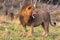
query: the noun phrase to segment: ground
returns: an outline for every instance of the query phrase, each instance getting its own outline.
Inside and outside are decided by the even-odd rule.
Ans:
[[[22,27],[18,19],[14,19],[12,22],[11,20],[7,18],[6,20],[5,18],[2,14],[2,16],[0,16],[0,40],[60,40],[60,22],[57,22],[57,25],[54,27],[53,28],[50,24],[49,31],[49,35],[47,37],[43,37],[42,34],[44,32],[41,26],[41,25],[37,27],[34,28],[34,35],[32,37],[28,37],[29,32],[29,28],[30,27],[26,26],[26,37],[23,37],[22,35],[22,31],[21,27]]]

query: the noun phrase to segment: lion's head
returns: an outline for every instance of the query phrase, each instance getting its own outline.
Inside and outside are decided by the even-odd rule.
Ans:
[[[27,22],[28,22],[29,18],[30,20],[30,15],[31,17],[33,13],[32,13],[34,9],[34,8],[33,4],[29,3],[30,4],[26,4],[22,7],[21,12],[20,16],[21,14],[24,18],[24,21]]]
[[[24,17],[29,16],[30,16],[32,11],[33,11],[33,4],[26,4],[22,7],[21,11],[21,15],[26,16]]]

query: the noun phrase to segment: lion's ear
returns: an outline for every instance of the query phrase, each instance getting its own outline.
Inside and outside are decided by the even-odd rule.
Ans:
[[[27,7],[26,10],[31,10],[32,9],[31,5],[30,7]]]
[[[28,7],[29,11],[32,7]]]

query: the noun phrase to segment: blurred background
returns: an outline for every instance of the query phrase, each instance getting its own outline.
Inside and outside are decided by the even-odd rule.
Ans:
[[[0,40],[60,40],[60,0],[0,0]],[[44,38],[41,36],[43,31],[42,27],[40,27],[34,28],[34,36],[32,37],[28,37],[28,36],[24,38],[23,36],[22,38],[22,31],[19,19],[20,11],[22,7],[25,3],[32,3],[37,10],[45,10],[49,12],[50,12],[51,20],[52,22],[56,22],[58,24],[54,27],[49,26],[51,27],[49,29],[50,31],[49,36],[45,38]],[[27,25],[26,31],[28,34],[29,29]]]
[[[37,10],[44,9],[42,10],[46,10],[51,13],[52,12],[56,12],[58,10],[60,10],[60,0],[0,0],[0,15],[9,15],[11,18],[11,15],[13,15],[12,19],[11,20],[15,17],[14,16],[17,16],[14,18],[17,18],[19,15],[19,13],[22,7],[25,3],[30,3],[34,4],[34,8],[35,6]],[[58,14],[59,13],[57,13],[57,14]],[[58,20],[58,19],[57,18],[57,20]]]

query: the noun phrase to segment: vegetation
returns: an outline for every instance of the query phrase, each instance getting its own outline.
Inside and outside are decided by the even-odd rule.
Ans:
[[[22,35],[22,31],[21,27],[22,27],[20,24],[19,20],[18,19],[14,19],[12,22],[9,17],[6,19],[3,17],[3,15],[0,16],[1,21],[0,22],[0,40],[60,40],[60,22],[57,22],[57,25],[54,27],[50,26],[49,31],[50,29],[49,35],[46,37],[44,37],[42,36],[43,30],[41,26],[41,24],[39,27],[35,27],[34,30],[34,35],[31,37],[28,36],[29,28],[27,25],[26,32],[27,33],[26,37],[23,37]],[[54,12],[50,15],[53,16],[52,19],[53,22],[53,17],[55,19],[53,15],[54,13],[55,16],[56,11],[55,14]],[[2,11],[1,12],[2,14]],[[1,19],[1,18],[2,18],[3,19]],[[58,17],[58,19],[59,19],[59,18]]]
[[[34,28],[34,35],[31,37],[28,36],[29,31],[29,27],[27,26],[26,25],[27,29],[26,27],[26,33],[27,33],[26,37],[23,37],[22,34],[22,28],[20,27],[22,27],[18,18],[16,18],[16,16],[20,11],[20,9],[18,7],[20,6],[15,6],[20,3],[16,1],[14,4],[15,5],[14,12],[14,18],[15,16],[14,20],[11,21],[9,15],[7,16],[3,16],[3,11],[4,10],[0,9],[0,40],[60,40],[60,10],[55,11],[57,10],[55,10],[49,14],[51,14],[51,19],[52,21],[56,21],[57,25],[54,27],[53,28],[50,24],[49,33],[50,34],[46,37],[42,36],[43,30],[41,25],[37,27]],[[37,7],[38,11],[40,8],[42,9],[45,9],[43,8],[45,5],[45,8],[47,8],[54,6],[55,5],[50,4],[52,5],[46,5],[41,3],[36,3],[38,4]],[[4,1],[0,0],[0,6],[1,8],[1,3]],[[39,6],[40,5],[42,4],[42,7],[42,8]],[[10,9],[9,6],[8,8]],[[8,4],[8,3],[7,2],[7,4]],[[60,7],[60,6],[59,5],[59,7]],[[9,10],[8,9],[8,11],[9,11]]]

